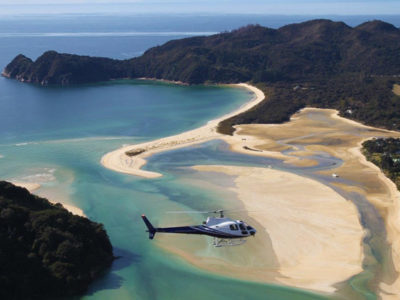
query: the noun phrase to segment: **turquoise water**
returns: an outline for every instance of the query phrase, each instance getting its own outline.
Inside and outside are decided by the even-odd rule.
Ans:
[[[102,155],[125,144],[134,143],[177,133],[200,126],[209,120],[233,110],[251,98],[248,90],[219,87],[189,87],[138,81],[130,81],[69,88],[44,88],[1,78],[0,82],[7,92],[0,96],[0,178],[8,180],[38,182],[43,186],[36,193],[80,207],[89,218],[104,224],[119,258],[105,277],[94,283],[85,298],[92,299],[205,299],[245,298],[258,299],[319,299],[320,297],[293,289],[246,282],[206,273],[191,266],[177,257],[162,250],[148,240],[140,216],[144,211],[157,224],[159,219],[166,219],[165,211],[180,209],[206,209],[223,206],[220,197],[229,194],[222,189],[216,192],[195,186],[188,186],[180,181],[196,175],[185,167],[194,163],[225,163],[246,164],[271,163],[270,160],[229,153],[222,142],[213,142],[154,156],[147,167],[164,173],[165,177],[155,180],[147,180],[114,172],[102,167],[99,162]],[[195,216],[192,222],[199,222],[203,216]]]

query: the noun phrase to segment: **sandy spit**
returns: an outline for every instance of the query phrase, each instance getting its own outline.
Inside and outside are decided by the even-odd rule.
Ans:
[[[146,178],[154,178],[161,177],[162,174],[141,169],[146,163],[146,158],[156,153],[188,146],[205,142],[213,139],[222,138],[224,137],[217,132],[217,127],[220,122],[233,116],[248,110],[256,105],[266,98],[264,93],[257,88],[248,84],[243,83],[230,86],[246,88],[254,93],[254,97],[248,102],[237,110],[221,117],[210,121],[205,125],[199,128],[176,135],[140,144],[127,146],[108,153],[103,156],[101,160],[102,165],[112,170],[123,173],[139,176]],[[129,151],[143,151],[139,154],[134,156],[125,155]]]

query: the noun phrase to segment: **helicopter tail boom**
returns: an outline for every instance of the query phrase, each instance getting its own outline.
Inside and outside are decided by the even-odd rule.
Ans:
[[[148,229],[147,231],[149,232],[149,239],[153,239],[155,235],[156,231],[156,230],[150,222],[145,215],[142,215],[142,218],[145,224]]]

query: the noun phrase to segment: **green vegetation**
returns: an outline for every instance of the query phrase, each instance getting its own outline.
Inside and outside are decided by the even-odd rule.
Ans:
[[[59,204],[53,205],[47,200],[31,194],[26,189],[17,187],[5,181],[0,181],[0,299],[51,299],[83,293],[91,282],[110,266],[113,260],[112,246],[102,225],[91,221],[86,218],[73,215]]]
[[[400,139],[390,138],[384,139],[380,138],[378,139],[369,140],[363,143],[363,148],[362,150],[367,159],[382,169],[386,176],[392,180],[400,191]]]
[[[222,83],[246,82],[250,81],[270,84],[275,82],[294,83],[307,81],[318,82],[336,76],[349,73],[372,75],[398,75],[400,67],[400,30],[392,25],[378,21],[368,22],[353,28],[341,22],[334,22],[327,20],[314,20],[298,24],[287,25],[276,30],[256,25],[250,25],[236,30],[207,37],[196,37],[170,41],[163,45],[149,49],[142,56],[128,61],[137,77],[150,77],[184,82],[195,84],[207,82]]]
[[[127,77],[126,68],[123,61],[106,58],[83,56],[67,54],[60,54],[54,51],[47,51],[34,62],[30,59],[21,54],[16,57],[3,71],[4,76],[17,79],[26,82],[38,83],[45,86],[50,85],[65,85],[87,83],[91,83],[105,81],[115,78],[123,78]]]
[[[400,30],[392,25],[379,21],[370,21],[353,28],[342,22],[334,22],[327,20],[315,20],[302,23],[289,25],[274,30],[257,25],[251,25],[234,30],[206,37],[196,37],[174,40],[148,50],[142,56],[124,61],[66,54],[60,54],[53,51],[46,52],[34,62],[22,55],[17,56],[3,71],[3,75],[23,81],[38,83],[43,85],[56,84],[86,83],[121,78],[138,78],[143,77],[185,82],[190,84],[250,82],[261,87],[267,93],[267,99],[255,108],[220,124],[219,131],[228,134],[233,132],[233,125],[247,123],[277,123],[287,121],[294,112],[305,106],[339,109],[341,115],[370,125],[392,129],[400,129],[400,97],[392,92],[393,85],[400,82]]]
[[[267,87],[258,85],[264,92],[266,96],[266,100],[254,107],[252,109],[219,123],[218,132],[225,134],[233,134],[234,130],[233,126],[241,124],[256,124],[279,123],[289,121],[291,115],[306,105],[304,99],[301,97],[305,94],[301,91],[293,92],[292,86],[276,85],[272,87]]]
[[[146,151],[145,149],[138,149],[134,150],[124,152],[127,153],[125,154],[131,157],[134,156],[138,155]]]
[[[301,108],[307,106],[321,108],[330,108],[337,109],[341,116],[368,124],[377,127],[385,128],[393,130],[400,130],[400,97],[392,92],[393,83],[395,82],[393,77],[387,76],[380,77],[362,76],[358,74],[343,74],[322,81],[295,83],[279,83],[271,84],[267,87],[259,85],[266,95],[266,100],[251,110],[224,121],[219,124],[219,132],[227,134],[232,134],[233,130],[232,126],[240,124],[263,123],[279,123],[288,121],[291,115]]]

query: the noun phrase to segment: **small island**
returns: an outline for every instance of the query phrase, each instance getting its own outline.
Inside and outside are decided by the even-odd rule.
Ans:
[[[29,193],[25,188],[18,187],[6,181],[0,181],[0,287],[0,299],[50,299],[78,295],[84,293],[91,282],[109,268],[114,259],[112,246],[102,224],[93,222],[86,218],[74,215],[63,208],[62,204],[52,204],[47,200]]]

